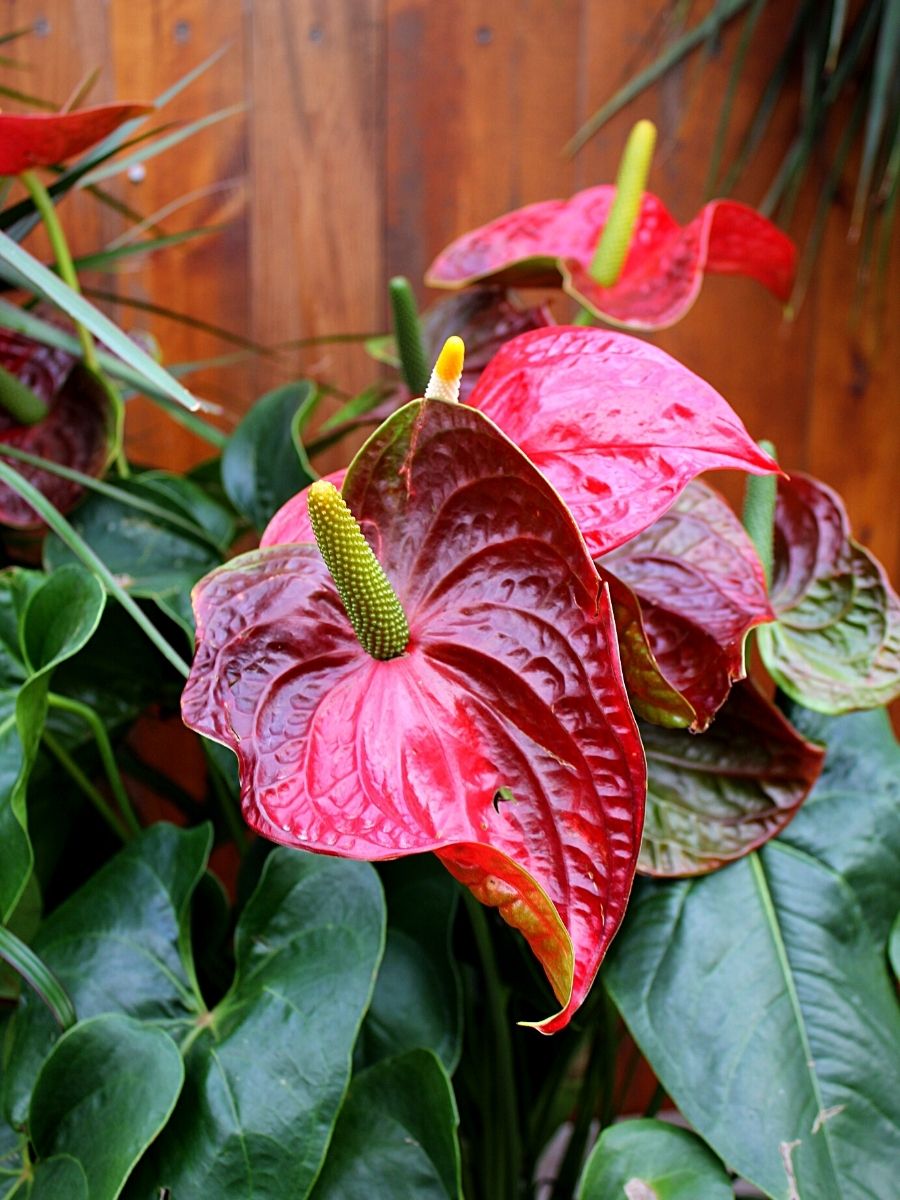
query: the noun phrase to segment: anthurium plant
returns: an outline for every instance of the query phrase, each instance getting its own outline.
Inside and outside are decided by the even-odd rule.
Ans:
[[[0,123],[0,168],[23,179],[28,197],[0,216],[0,271],[46,310],[0,301],[0,518],[7,551],[0,579],[0,938],[3,1036],[0,1197],[33,1200],[349,1200],[408,1196],[430,1200],[655,1200],[756,1194],[778,1200],[890,1197],[900,1125],[896,1079],[900,825],[898,751],[883,707],[900,693],[900,603],[881,567],[854,539],[840,499],[825,483],[792,473],[708,383],[634,332],[674,321],[693,299],[704,270],[746,271],[783,299],[793,278],[793,246],[762,217],[731,202],[714,202],[683,228],[645,188],[653,130],[637,129],[616,183],[510,215],[459,239],[432,267],[433,282],[467,289],[420,315],[405,280],[390,283],[395,330],[373,343],[373,386],[316,425],[323,388],[292,380],[259,399],[227,435],[208,421],[186,387],[82,296],[57,209],[100,157],[114,161],[147,111],[128,104]],[[209,440],[210,459],[186,476],[126,459],[123,390],[140,390]],[[569,324],[519,303],[508,283],[562,286],[582,305]],[[701,475],[715,468],[743,472],[747,499],[740,518]],[[58,274],[19,245],[39,218],[48,223]],[[316,454],[356,432],[347,467],[319,478]],[[147,753],[152,730],[163,730],[164,753]],[[55,192],[38,175],[42,164],[57,167]]]

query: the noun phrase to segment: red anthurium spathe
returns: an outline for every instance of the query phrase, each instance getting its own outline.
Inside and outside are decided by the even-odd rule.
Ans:
[[[186,724],[233,749],[239,759],[245,819],[262,834],[283,843],[368,860],[434,850],[452,873],[522,932],[541,961],[562,1007],[537,1027],[546,1033],[563,1028],[586,994],[625,910],[640,844],[646,781],[643,752],[624,689],[608,597],[570,514],[548,482],[490,420],[467,406],[427,399],[406,405],[374,434],[348,470],[342,493],[401,601],[411,633],[405,652],[382,662],[362,649],[315,544],[274,545],[271,527],[262,548],[212,573],[196,588],[197,654],[182,702]],[[306,542],[310,524],[300,517],[292,531],[286,511],[301,512],[294,501],[275,518],[277,537]]]
[[[789,297],[796,267],[796,248],[791,240],[763,216],[747,206],[730,200],[711,200],[686,226],[680,226],[657,196],[644,192],[621,275],[614,286],[603,288],[591,276],[589,270],[616,192],[614,185],[602,185],[579,192],[570,199],[539,202],[514,211],[458,238],[435,259],[425,278],[431,286],[456,288],[487,281],[518,286],[560,287],[600,319],[627,328],[646,330],[668,327],[686,314],[698,295],[705,272],[743,274],[755,278],[782,301]]]
[[[700,732],[706,728],[728,696],[732,683],[745,676],[744,645],[749,630],[775,618],[768,597],[762,566],[752,542],[723,499],[711,488],[697,479],[687,486],[673,506],[648,529],[596,563],[602,577],[609,582],[629,694],[637,714],[655,723]]]
[[[48,405],[47,416],[32,425],[21,424],[0,408],[0,458],[5,444],[90,475],[99,476],[108,463],[116,422],[109,395],[89,370],[76,361],[72,355],[7,330],[0,330],[0,365],[33,391]],[[61,511],[67,511],[84,495],[82,486],[36,467],[9,459],[10,463]],[[18,528],[31,528],[41,525],[41,520],[28,503],[7,485],[0,483],[0,525]]]
[[[731,407],[712,387],[660,349],[627,335],[593,328],[558,326],[528,332],[506,343],[482,373],[468,401],[492,419],[550,480],[570,509],[593,555],[605,554],[646,528],[672,504],[688,482],[707,469],[736,468],[758,475],[778,471],[777,464],[758,448]]]
[[[153,112],[153,106],[130,103],[112,103],[68,112],[39,113],[35,114],[0,113],[0,175],[16,175],[33,168],[61,163],[94,145],[129,119]]]

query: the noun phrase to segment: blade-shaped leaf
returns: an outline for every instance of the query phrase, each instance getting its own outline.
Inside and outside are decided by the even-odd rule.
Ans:
[[[128,103],[112,103],[69,112],[38,114],[0,113],[0,175],[17,175],[36,166],[52,166],[83,152],[129,120],[153,111],[153,106]]]
[[[59,1039],[44,1064],[35,1085],[29,1116],[29,1132],[37,1153],[43,1157],[69,1155],[78,1162],[86,1176],[90,1200],[116,1200],[138,1159],[166,1122],[175,1105],[184,1077],[184,1067],[177,1046],[166,1033],[119,1014],[108,1014],[81,1022]]]
[[[711,387],[664,352],[630,336],[593,329],[563,326],[529,332],[507,343],[482,373],[469,402],[493,420],[549,479],[569,507],[594,556],[604,554],[645,529],[671,505],[689,481],[705,470],[731,468],[764,475],[778,467],[760,451],[726,401]]]
[[[705,878],[671,883],[643,882],[633,898],[629,919],[607,967],[606,984],[665,1089],[688,1120],[728,1164],[778,1200],[799,1196],[839,1196],[852,1200],[892,1194],[900,1124],[900,1108],[895,1081],[896,1046],[900,1043],[900,1017],[884,954],[884,936],[873,937],[867,901],[879,880],[881,910],[900,904],[900,808],[896,805],[897,745],[878,713],[821,721],[836,749],[809,801],[787,833],[760,851]]]
[[[88,642],[99,622],[105,603],[105,592],[96,579],[78,565],[67,565],[39,582],[25,573],[13,572],[3,577],[7,611],[17,615],[18,654],[25,677],[24,683],[0,696],[0,839],[4,848],[0,860],[0,911],[4,921],[15,908],[32,868],[32,853],[27,831],[26,790],[45,723],[50,678],[55,667],[76,653]]]
[[[193,412],[199,407],[199,402],[175,379],[102,313],[77,293],[70,289],[50,270],[20,247],[5,234],[0,231],[0,261],[8,265],[16,275],[17,281],[24,280],[30,289],[45,297],[74,320],[88,329],[116,355],[156,389]]]
[[[806,707],[832,714],[884,705],[900,695],[900,599],[894,592],[880,563],[851,537],[847,514],[838,495],[819,481],[797,474],[779,481],[775,523],[775,557],[772,600],[778,621],[759,631],[760,652],[768,670],[786,693]]]
[[[354,1078],[338,1119],[325,1163],[312,1194],[312,1200],[372,1200],[376,1197],[413,1197],[417,1200],[461,1200],[459,1148],[456,1137],[457,1113],[451,1082],[437,1057],[425,1050],[415,1050],[381,1062]]]
[[[231,991],[211,1013],[207,1029],[193,1042],[186,1059],[187,1076],[181,1102],[140,1173],[142,1196],[165,1184],[179,1200],[245,1200],[250,1196],[307,1196],[319,1171],[349,1079],[352,1048],[371,993],[384,939],[384,905],[377,877],[369,866],[281,849],[269,856],[260,884],[240,918],[236,938],[237,974]]]
[[[350,466],[342,495],[372,542],[406,612],[412,634],[406,654],[381,663],[362,651],[316,546],[274,546],[235,560],[203,581],[194,592],[199,634],[194,668],[182,701],[187,724],[235,750],[240,761],[245,816],[265,837],[329,852],[378,859],[434,849],[451,872],[525,934],[555,986],[563,1010],[540,1027],[546,1032],[564,1025],[584,997],[624,911],[640,837],[645,782],[643,757],[621,678],[608,599],[570,515],[546,480],[488,419],[467,406],[420,400],[405,407],[376,432]]]
[[[789,238],[754,209],[730,200],[711,200],[687,226],[680,227],[657,196],[644,192],[619,282],[605,289],[591,277],[591,265],[616,193],[615,185],[602,185],[579,192],[568,200],[543,201],[518,209],[458,238],[438,256],[429,269],[425,280],[434,287],[466,287],[478,282],[535,287],[561,287],[594,315],[611,324],[640,331],[668,327],[687,313],[699,293],[705,272],[746,274],[756,279],[783,301],[789,298],[796,266],[796,248]]]
[[[655,524],[597,563],[602,577],[615,576],[621,586],[610,584],[629,692],[638,714],[655,723],[703,731],[726,698],[733,682],[745,675],[744,646],[749,629],[772,619],[761,563],[747,534],[718,493],[696,479]]]
[[[648,764],[648,793],[639,872],[660,877],[705,874],[763,844],[782,830],[793,817],[811,789],[821,769],[823,754],[820,748],[802,738],[750,681],[738,683],[710,727],[700,736],[642,723],[641,733]]]
[[[44,922],[33,946],[66,989],[81,1020],[116,1012],[185,1034],[204,1010],[192,976],[188,905],[207,858],[211,838],[208,826],[186,831],[162,823],[154,825],[108,863]],[[59,1030],[38,1000],[24,994],[16,1017],[4,1077],[4,1106],[13,1124],[22,1124],[37,1073]]]
[[[230,438],[222,454],[221,465],[222,482],[226,493],[235,507],[258,531],[262,531],[280,507],[316,477],[303,448],[301,433],[319,398],[315,385],[307,380],[285,385],[260,398],[249,411]]]
[[[733,1200],[731,1181],[723,1166],[703,1143],[689,1131],[660,1121],[647,1119],[626,1121],[609,1127],[602,1132],[585,1166],[578,1193],[579,1200],[672,1200]]]

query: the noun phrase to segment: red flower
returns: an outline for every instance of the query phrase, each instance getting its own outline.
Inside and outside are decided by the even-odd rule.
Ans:
[[[719,199],[706,204],[691,222],[681,227],[656,196],[645,192],[621,276],[614,286],[603,289],[588,273],[616,191],[614,185],[602,185],[579,192],[568,200],[542,201],[514,211],[458,238],[434,260],[425,279],[434,287],[458,288],[485,281],[514,286],[561,287],[601,320],[632,329],[649,330],[671,326],[689,310],[699,292],[704,272],[746,274],[756,279],[782,301],[789,297],[796,265],[796,248],[789,238],[755,210],[737,202]]]
[[[61,163],[97,143],[127,120],[153,111],[153,106],[128,103],[113,103],[69,112],[29,114],[0,113],[0,175],[16,175],[31,168]]]

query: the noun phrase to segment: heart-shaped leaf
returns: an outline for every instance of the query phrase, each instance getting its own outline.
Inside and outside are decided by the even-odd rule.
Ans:
[[[372,1200],[376,1197],[413,1197],[417,1200],[461,1200],[460,1157],[456,1136],[457,1112],[451,1083],[439,1060],[426,1050],[415,1050],[375,1065],[354,1078],[339,1116],[321,1175],[313,1191],[311,1200]]]
[[[765,843],[787,825],[809,793],[822,767],[823,750],[803,738],[749,680],[737,684],[711,726],[701,736],[642,723],[641,733],[648,764],[648,791],[644,830],[638,869],[643,874],[674,877],[707,873]]]
[[[761,564],[751,541],[722,498],[704,483],[695,480],[654,524],[598,563],[601,576],[610,583],[628,691],[637,714],[654,723],[703,731],[727,697],[732,683],[745,675],[744,646],[749,629],[773,619]]]
[[[692,1133],[661,1121],[645,1119],[627,1121],[607,1127],[601,1134],[585,1166],[577,1200],[702,1200],[733,1200],[734,1194],[729,1177],[722,1165],[705,1145]]]
[[[48,579],[19,571],[3,575],[8,613],[17,613],[18,654],[4,673],[11,674],[20,667],[25,681],[0,695],[0,845],[0,913],[5,920],[16,906],[32,868],[32,852],[27,830],[26,795],[27,785],[42,736],[47,710],[47,695],[53,669],[76,653],[88,642],[100,620],[105,602],[105,592],[93,575],[75,564],[58,569]]]
[[[34,940],[34,947],[65,988],[81,1020],[113,1012],[162,1025],[172,1032],[187,1033],[204,1009],[193,976],[189,936],[188,903],[205,864],[211,839],[208,826],[186,831],[163,823],[152,826],[108,863],[46,920]],[[23,993],[15,1020],[4,1077],[4,1106],[14,1125],[24,1122],[29,1097],[41,1064],[60,1033],[43,1005],[34,997]]]
[[[183,1083],[184,1067],[177,1046],[166,1033],[119,1014],[108,1014],[80,1022],[60,1038],[43,1065],[33,1090],[28,1131],[39,1156],[69,1155],[78,1162],[86,1176],[90,1200],[116,1200],[138,1159],[166,1122],[173,1109]]]
[[[38,394],[49,407],[46,417],[32,425],[19,424],[4,410],[0,410],[0,456],[3,443],[92,476],[100,476],[118,447],[119,415],[117,404],[95,374],[65,353],[2,329],[0,333],[0,364]],[[14,466],[61,511],[67,512],[85,493],[81,485],[29,464],[13,462]],[[0,524],[20,528],[34,528],[43,523],[32,507],[5,483],[0,483]]]
[[[241,916],[236,936],[237,973],[231,990],[215,1009],[187,1052],[185,1089],[171,1120],[140,1170],[138,1196],[151,1195],[164,1185],[180,1200],[239,1200],[307,1196],[320,1169],[349,1079],[352,1048],[374,984],[384,939],[384,904],[376,874],[370,866],[280,849],[269,855],[259,886]]]
[[[882,910],[900,905],[900,810],[895,799],[900,753],[881,712],[821,721],[832,748],[815,791],[787,833],[746,858],[704,878],[674,882],[640,881],[605,977],[615,1002],[666,1091],[690,1123],[730,1166],[777,1200],[800,1196],[869,1200],[895,1191],[900,1101],[896,1086],[896,1048],[900,1041],[900,1014],[884,955],[884,935],[875,938],[866,908],[877,876]],[[803,842],[794,829],[803,820]]]
[[[221,458],[222,482],[226,493],[235,507],[258,530],[262,530],[280,506],[317,477],[307,459],[301,438],[302,429],[318,399],[316,388],[309,380],[285,385],[260,398],[242,420],[226,445]]]
[[[759,644],[764,663],[780,687],[790,696],[810,709],[832,714],[883,705],[900,696],[900,602],[879,562],[852,538],[846,511],[838,495],[819,481],[797,474],[779,481],[775,523],[775,555],[772,600],[778,622],[760,631]]]
[[[484,371],[470,397],[470,404],[489,416],[548,478],[570,509],[593,555],[605,554],[645,529],[672,504],[690,480],[709,469],[734,468],[761,475],[778,469],[775,463],[759,450],[732,409],[715,390],[660,349],[629,336],[590,328],[561,326],[528,332],[505,344]]]
[[[577,193],[570,199],[538,202],[509,213],[455,240],[429,267],[425,282],[434,287],[463,287],[485,281],[515,286],[561,287],[602,321],[646,331],[669,326],[686,314],[699,294],[704,272],[737,273],[752,276],[783,301],[790,295],[796,264],[796,247],[787,236],[754,209],[726,199],[708,202],[688,225],[680,227],[657,196],[644,193],[621,275],[616,285],[604,289],[590,276],[590,267],[616,191],[615,186],[601,185]]]
[[[421,400],[405,407],[375,433],[352,464],[344,483],[343,496],[369,538],[405,609],[412,635],[406,653],[388,661],[373,660],[359,645],[316,546],[274,546],[234,560],[196,588],[198,651],[182,703],[186,724],[234,749],[240,762],[245,816],[266,837],[332,853],[380,859],[432,849],[460,880],[525,934],[553,984],[563,1010],[540,1028],[562,1028],[585,995],[624,911],[639,843],[645,783],[643,755],[623,687],[607,597],[570,515],[546,480],[491,422],[469,407]]]
[[[28,1200],[58,1200],[61,1196],[69,1200],[90,1200],[87,1177],[78,1160],[69,1155],[58,1155],[41,1161],[35,1166],[31,1185],[25,1194]]]
[[[417,1048],[430,1049],[449,1072],[455,1070],[459,1058],[462,1030],[460,981],[450,942],[460,889],[434,859],[426,855],[384,864],[380,871],[388,902],[388,923],[386,945],[372,999],[356,1048],[356,1063],[366,1065]]]

